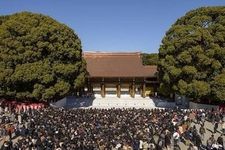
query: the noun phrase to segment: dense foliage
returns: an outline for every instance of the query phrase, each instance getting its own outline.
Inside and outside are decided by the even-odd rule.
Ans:
[[[195,99],[225,100],[225,7],[204,7],[189,12],[184,16],[177,20],[168,31],[162,41],[162,44],[159,51],[159,78],[161,82],[160,87],[161,92],[174,92]]]
[[[73,30],[49,17],[39,14],[35,14],[27,12],[23,12],[7,16],[1,16],[0,19],[0,97],[21,99],[48,100],[58,99],[74,91],[83,85],[85,78],[86,71],[85,70],[85,63],[82,57],[81,43],[78,37]]]
[[[143,53],[141,54],[142,58],[143,65],[157,65],[158,63],[158,54],[156,53],[146,54],[148,53]]]

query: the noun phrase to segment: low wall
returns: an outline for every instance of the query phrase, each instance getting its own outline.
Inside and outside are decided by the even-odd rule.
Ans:
[[[216,109],[220,106],[214,105],[202,104],[191,102],[189,102],[189,108],[192,109],[212,109],[212,108]]]

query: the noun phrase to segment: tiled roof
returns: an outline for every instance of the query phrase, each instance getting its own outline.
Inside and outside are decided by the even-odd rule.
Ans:
[[[89,74],[90,77],[155,77],[155,75],[157,71],[157,66],[143,66],[142,64],[141,53],[137,52],[127,53],[113,53],[93,52],[85,52],[84,51],[83,56],[87,63],[87,70]]]

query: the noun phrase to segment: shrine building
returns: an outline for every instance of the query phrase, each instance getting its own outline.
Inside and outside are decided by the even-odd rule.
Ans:
[[[156,73],[157,73],[157,66],[144,66],[142,63],[141,52],[122,52],[116,53],[94,52],[83,52],[83,56],[86,61],[88,74],[86,81],[85,93],[90,93],[96,96],[104,97],[113,96],[122,97],[129,96],[133,97],[140,96],[144,97],[155,94],[157,90],[158,84]]]

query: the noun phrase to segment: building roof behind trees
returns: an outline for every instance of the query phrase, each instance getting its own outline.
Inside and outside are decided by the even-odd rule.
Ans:
[[[114,53],[98,52],[85,52],[84,51],[83,56],[87,63],[87,70],[89,74],[90,77],[156,77],[157,67],[158,66],[144,66],[142,63],[141,53],[139,52],[118,52]]]

